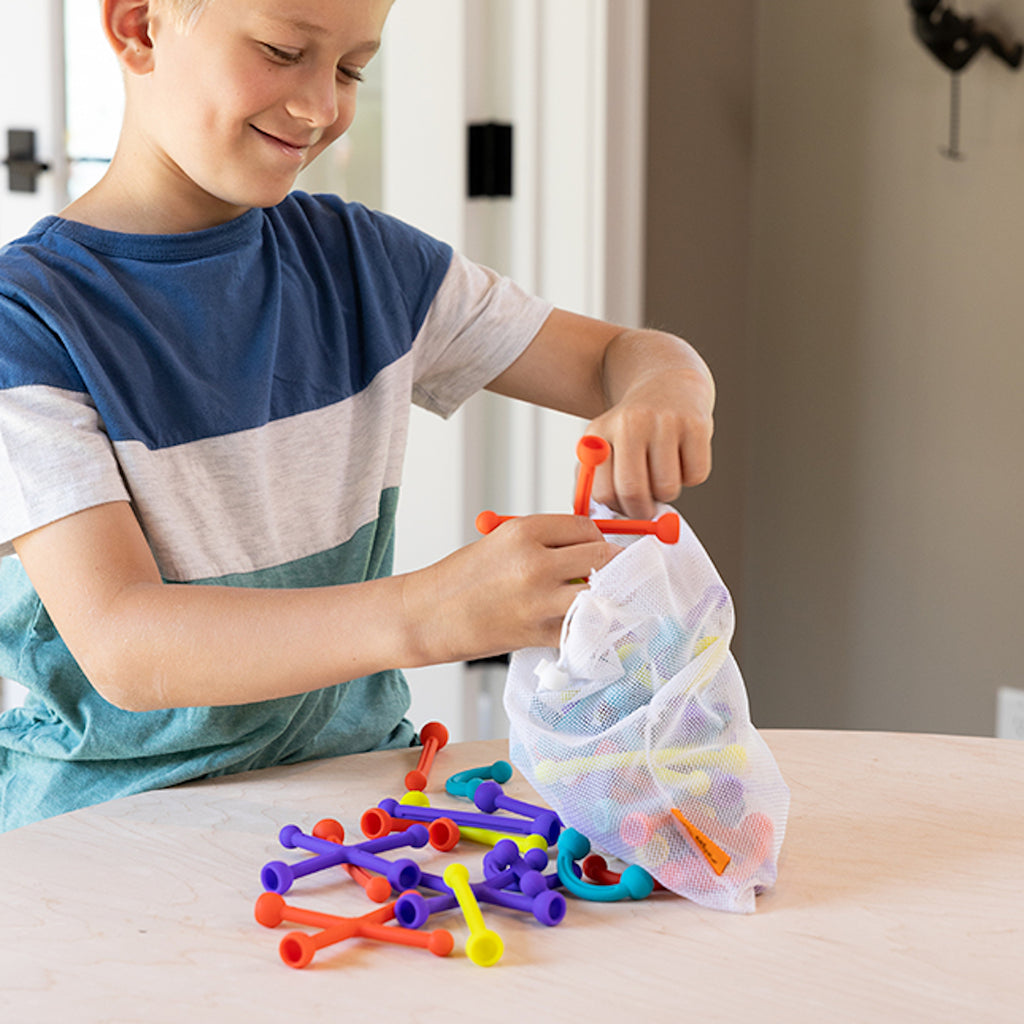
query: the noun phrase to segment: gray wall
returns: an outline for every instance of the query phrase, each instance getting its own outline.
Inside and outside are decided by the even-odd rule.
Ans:
[[[694,342],[712,367],[718,384],[714,471],[707,485],[685,493],[678,506],[701,537],[728,585],[742,578],[746,443],[748,410],[743,386],[747,363],[753,140],[754,0],[719,0],[713,5],[685,0],[651,0],[649,10],[649,68],[645,312],[648,324],[671,330]]]
[[[721,387],[714,481],[681,502],[734,594],[740,626],[736,647],[758,725],[917,730],[992,734],[997,686],[1022,684],[1019,619],[1024,608],[1022,439],[1024,435],[1024,286],[1024,75],[982,56],[963,76],[962,162],[939,155],[948,133],[948,74],[912,38],[906,4],[887,0],[825,4],[812,0],[730,0],[710,6],[691,0],[651,0],[647,318],[685,334],[707,354]],[[1008,31],[1024,37],[1024,0],[1005,0],[985,8]]]

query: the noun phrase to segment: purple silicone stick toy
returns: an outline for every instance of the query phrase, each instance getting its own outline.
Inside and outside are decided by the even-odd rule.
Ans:
[[[544,834],[533,819],[440,809],[401,803],[391,798],[380,801],[378,807],[394,818],[424,822],[435,820],[442,817],[449,818],[457,825],[525,835]],[[553,839],[544,838],[551,844],[557,840],[557,831]],[[555,822],[557,828],[557,818],[553,815]]]
[[[264,887],[270,891],[286,892],[295,878],[329,866],[345,863],[354,864],[384,875],[395,890],[400,891],[414,887],[420,883],[421,869],[412,859],[402,858],[391,861],[377,855],[386,851],[407,846],[418,848],[425,846],[429,839],[428,829],[421,824],[412,826],[407,830],[357,844],[347,845],[305,834],[297,826],[289,825],[282,828],[279,838],[283,846],[290,848],[297,847],[319,855],[294,866],[275,862],[265,866],[261,875]]]
[[[457,899],[441,876],[423,872],[419,884],[434,891],[437,895],[428,898],[415,891],[403,892],[395,902],[395,918],[405,927],[419,928],[430,914],[453,908],[457,905]],[[515,873],[508,869],[488,881],[489,886],[512,884],[516,878]]]
[[[559,924],[566,916],[566,900],[562,894],[546,887],[534,895],[530,895],[494,889],[487,885],[474,885],[473,889],[479,901],[530,913],[542,924],[549,927]]]
[[[476,806],[485,813],[495,813],[499,808],[513,812],[536,820],[553,816],[558,820],[554,812],[538,806],[506,796],[500,784],[494,781],[484,781],[474,790],[473,799]]]
[[[451,893],[443,893],[427,898],[416,890],[403,892],[397,899],[394,906],[395,920],[405,928],[418,929],[423,925],[431,914],[452,909],[457,906],[457,898]]]
[[[559,924],[566,915],[566,902],[564,896],[550,888],[548,878],[533,870],[527,873],[540,879],[539,884],[529,892],[511,892],[503,888],[517,880],[516,870],[508,868],[484,882],[474,883],[470,886],[478,901],[532,914],[541,923],[549,927]],[[403,892],[395,901],[395,920],[405,928],[420,928],[432,914],[452,909],[457,905],[457,898],[446,887],[435,896],[427,897],[416,891]],[[441,881],[425,875],[423,881],[431,885]],[[558,885],[558,875],[551,875],[551,882]]]
[[[346,862],[344,852],[333,855],[319,855],[295,865],[290,865],[282,861],[272,861],[265,864],[261,870],[260,877],[264,890],[284,895],[290,889],[296,879]]]

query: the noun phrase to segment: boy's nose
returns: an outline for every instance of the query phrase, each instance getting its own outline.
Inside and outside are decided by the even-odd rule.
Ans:
[[[285,104],[289,114],[298,120],[306,121],[313,126],[322,128],[332,125],[340,116],[339,90],[336,71],[332,68],[330,74],[320,72],[307,76]]]

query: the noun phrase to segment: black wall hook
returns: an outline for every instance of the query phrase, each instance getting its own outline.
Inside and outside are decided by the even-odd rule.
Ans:
[[[988,50],[1012,68],[1020,68],[1024,47],[1020,42],[1006,43],[994,32],[980,27],[974,17],[962,17],[938,0],[909,0],[913,13],[913,26],[915,34],[928,50],[951,71],[960,72],[981,51]]]

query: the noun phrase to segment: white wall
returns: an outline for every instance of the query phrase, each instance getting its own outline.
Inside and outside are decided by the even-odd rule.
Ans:
[[[816,0],[760,0],[757,38],[752,315],[748,385],[749,451],[744,578],[744,671],[761,724],[993,733],[996,688],[1021,682],[1020,619],[1024,606],[1024,471],[1024,344],[1024,76],[987,57],[980,58],[963,77],[962,163],[939,155],[948,133],[948,74],[912,37],[906,3],[880,0],[822,4]],[[987,3],[986,13],[1024,38],[1024,1]]]

